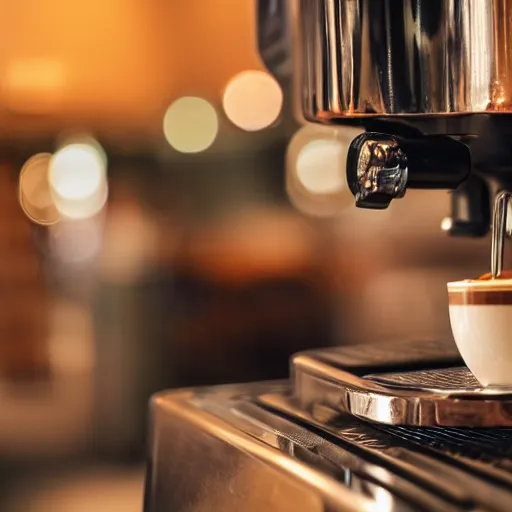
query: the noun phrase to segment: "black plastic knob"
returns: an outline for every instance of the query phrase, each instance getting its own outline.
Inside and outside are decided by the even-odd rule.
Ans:
[[[382,133],[369,132],[358,136],[352,141],[347,158],[347,179],[350,189],[354,195],[357,207],[380,209],[387,208],[392,199],[403,197],[407,188],[438,189],[456,189],[469,175],[471,168],[471,161],[469,149],[465,144],[449,137],[433,136],[406,139]]]

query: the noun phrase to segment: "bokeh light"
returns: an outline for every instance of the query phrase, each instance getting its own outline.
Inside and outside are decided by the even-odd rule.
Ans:
[[[92,195],[102,183],[104,176],[104,168],[103,163],[96,150],[89,145],[81,144],[73,144],[64,147],[57,152],[52,159],[50,169],[50,182],[55,192],[60,196],[69,199],[75,199],[79,200]]]
[[[202,98],[189,96],[191,97],[183,97],[173,102],[164,115],[163,129],[167,142],[177,151],[184,153],[196,153],[204,151],[212,145],[217,135],[219,128],[218,116],[214,107],[206,100]]]
[[[297,177],[303,186],[312,193],[323,194],[341,192],[346,185],[344,174],[346,166],[346,154],[343,143],[337,139],[325,140],[320,139],[308,142],[301,149],[297,157],[296,166]]]
[[[94,145],[83,143],[73,143],[63,147],[56,152],[50,161],[49,176],[49,181],[53,199],[57,210],[65,217],[72,219],[82,219],[92,217],[102,209],[107,199],[108,191],[104,155],[100,153]]]
[[[110,283],[124,284],[133,283],[141,279],[150,267],[150,262],[157,258],[159,244],[158,239],[159,235],[157,225],[147,212],[136,200],[116,203],[116,207],[111,209],[108,214],[108,219],[105,226],[105,241],[101,255],[100,266],[102,278]],[[172,238],[174,233],[166,232],[166,245]]]
[[[451,230],[453,226],[453,219],[450,217],[444,217],[441,222],[441,230],[447,232]]]
[[[280,85],[271,75],[263,71],[245,71],[232,78],[225,90],[223,98],[224,111],[231,122],[241,129],[248,131],[256,131],[261,130],[273,124],[279,116],[283,105],[283,95]]]
[[[60,215],[54,204],[48,178],[50,161],[53,156],[49,153],[39,153],[30,158],[23,166],[19,176],[19,201],[22,209],[29,219],[38,224],[43,225],[52,225],[59,221]]]
[[[99,215],[97,217],[80,220],[65,220],[57,225],[52,227],[49,232],[49,243],[50,249],[54,257],[61,263],[70,265],[87,263],[99,255],[102,245],[103,223]]]
[[[292,203],[300,210],[310,215],[319,216],[333,216],[341,213],[346,206],[353,205],[354,200],[346,182],[346,162],[348,150],[352,141],[362,130],[358,128],[348,127],[332,127],[317,125],[306,125],[295,134],[288,147],[286,161],[286,184],[289,197]]]
[[[107,169],[108,163],[107,155],[104,149],[97,139],[96,140],[93,136],[86,132],[78,132],[74,131],[69,133],[65,132],[61,132],[57,140],[57,147],[62,148],[72,145],[86,146],[92,148],[102,160],[104,169]]]

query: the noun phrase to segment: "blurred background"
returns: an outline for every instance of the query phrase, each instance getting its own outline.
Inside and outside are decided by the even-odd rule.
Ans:
[[[348,142],[359,132],[354,128],[304,125],[293,115],[291,85],[279,83],[264,69],[256,45],[256,6],[254,0],[121,0],[74,2],[59,0],[3,0],[0,21],[0,212],[0,297],[0,509],[12,512],[141,511],[148,397],[165,388],[287,377],[289,355],[299,350],[321,346],[450,337],[445,282],[487,272],[488,242],[448,238],[445,232],[450,199],[448,193],[412,191],[386,211],[356,211],[343,177]]]

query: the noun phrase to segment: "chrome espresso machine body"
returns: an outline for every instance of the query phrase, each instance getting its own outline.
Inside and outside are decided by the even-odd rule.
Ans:
[[[190,511],[298,511],[512,511],[512,390],[481,387],[464,365],[452,340],[330,348],[297,354],[291,359],[291,379],[286,381],[164,392],[154,397],[151,406],[151,436],[145,498],[145,512]],[[259,48],[265,64],[293,95],[300,121],[356,125],[366,130],[352,142],[347,159],[347,181],[359,207],[382,209],[405,194],[408,188],[440,188],[452,191],[450,235],[483,237],[489,231],[491,197],[500,189],[510,188],[512,177],[512,0],[259,0],[258,5]]]

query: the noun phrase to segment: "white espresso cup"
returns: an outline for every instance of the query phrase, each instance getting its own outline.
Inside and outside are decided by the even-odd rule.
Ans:
[[[448,283],[449,311],[451,326],[454,338],[459,351],[466,364],[479,382],[484,386],[512,386],[512,278],[503,279],[469,280]]]

